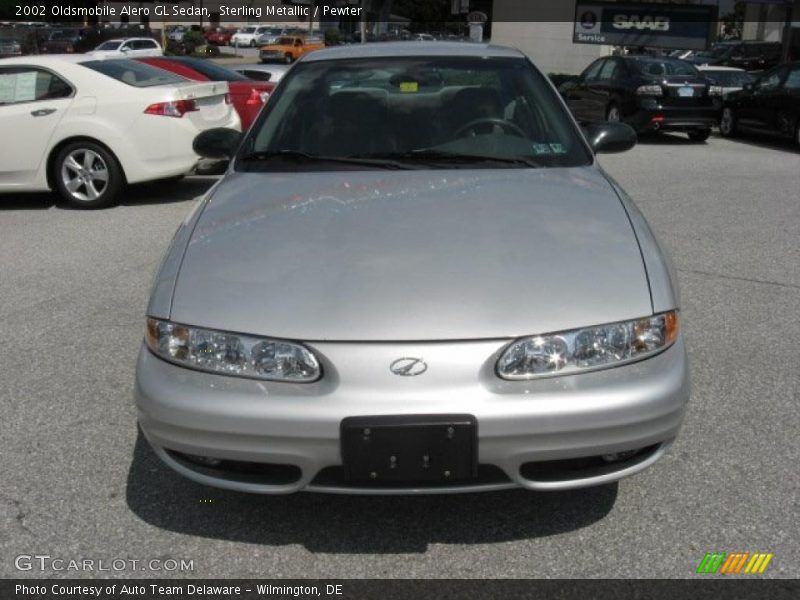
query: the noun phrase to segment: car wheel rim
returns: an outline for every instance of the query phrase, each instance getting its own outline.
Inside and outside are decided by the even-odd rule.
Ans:
[[[109,174],[107,164],[99,154],[89,149],[79,149],[70,153],[62,163],[61,176],[63,185],[73,199],[85,202],[97,200],[107,189],[109,181]]]
[[[619,122],[620,120],[619,110],[615,107],[611,107],[608,112],[608,116],[607,120],[610,122]]]

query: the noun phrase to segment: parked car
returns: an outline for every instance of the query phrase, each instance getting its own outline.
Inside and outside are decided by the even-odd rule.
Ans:
[[[83,32],[81,28],[65,28],[63,29],[56,29],[52,31],[46,41],[42,44],[41,51],[47,54],[58,54],[75,52],[76,48],[83,37]]]
[[[275,86],[274,83],[252,80],[241,74],[203,59],[187,57],[153,57],[139,59],[139,61],[171,72],[196,81],[223,81],[228,83],[230,96],[234,106],[241,120],[242,129],[247,129],[261,110]]]
[[[253,64],[231,65],[231,69],[233,69],[251,80],[266,81],[276,84],[281,80],[290,67],[289,65],[274,63],[255,63]]]
[[[712,125],[716,123],[718,110],[709,92],[709,83],[694,66],[684,61],[667,57],[633,56],[612,56],[598,59],[591,63],[577,79],[563,83],[559,89],[577,120],[586,122],[609,121],[622,121],[629,124],[639,132],[662,131],[685,131],[693,141],[704,141],[709,137]]]
[[[18,56],[22,54],[22,45],[19,40],[11,38],[0,38],[0,57]]]
[[[261,36],[269,32],[272,28],[268,26],[246,26],[241,28],[232,36],[230,44],[233,46],[239,46],[256,47]]]
[[[261,46],[275,43],[281,35],[288,35],[289,33],[286,29],[282,28],[274,28],[269,28],[257,38],[257,45]]]
[[[725,97],[720,124],[720,131],[725,137],[747,132],[762,133],[793,139],[800,146],[800,61],[779,66],[763,74],[753,83],[745,84],[743,91],[731,93]]]
[[[741,68],[748,71],[758,71],[768,69],[778,64],[781,60],[782,46],[780,42],[745,41],[723,41],[713,45],[710,51],[699,52],[688,59],[696,65],[727,66]]]
[[[724,96],[729,93],[741,90],[746,84],[755,82],[756,77],[742,69],[731,67],[722,67],[705,65],[701,65],[696,67],[709,81],[711,85],[708,92],[713,95]]]
[[[412,42],[334,47],[308,54],[291,69],[247,135],[217,129],[199,135],[194,148],[208,158],[233,157],[227,173],[178,229],[165,258],[147,309],[145,341],[138,357],[135,391],[140,427],[160,458],[178,472],[201,483],[250,492],[437,493],[520,488],[554,490],[604,484],[643,470],[662,457],[678,433],[689,393],[689,378],[672,271],[638,208],[596,162],[594,152],[620,152],[636,144],[636,133],[625,123],[602,123],[579,130],[545,76],[519,51],[478,43]]]
[[[311,52],[325,47],[324,41],[321,37],[287,36],[280,36],[274,44],[264,46],[260,49],[259,56],[262,63],[274,61],[278,61],[290,64]]]
[[[209,44],[217,46],[225,46],[230,44],[232,36],[236,33],[235,29],[218,28],[207,33],[206,39]]]
[[[85,53],[90,56],[109,58],[115,57],[122,58],[133,58],[149,56],[163,56],[163,50],[157,41],[151,38],[123,38],[105,41],[92,51]]]
[[[181,25],[177,25],[167,29],[167,38],[172,41],[177,42],[182,42],[184,37],[185,33],[189,31],[188,27]]]
[[[126,59],[97,59],[86,54],[29,56],[5,59],[0,64],[0,128],[8,139],[18,140],[11,152],[0,153],[0,193],[57,190],[73,207],[96,208],[114,203],[126,184],[183,176],[191,170],[199,159],[192,149],[192,139],[203,130],[219,126],[240,128],[239,117],[228,102],[227,83],[189,81],[159,69]]]

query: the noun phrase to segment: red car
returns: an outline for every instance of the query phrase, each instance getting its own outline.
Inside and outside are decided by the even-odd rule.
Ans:
[[[146,57],[135,59],[149,65],[166,70],[192,80],[203,81],[228,81],[231,100],[240,117],[243,131],[248,129],[260,111],[268,96],[275,87],[274,83],[252,80],[238,73],[206,60],[187,57],[163,57]]]
[[[220,46],[229,45],[232,37],[236,30],[237,29],[231,29],[217,28],[217,29],[209,31],[204,35],[208,43],[213,45]]]

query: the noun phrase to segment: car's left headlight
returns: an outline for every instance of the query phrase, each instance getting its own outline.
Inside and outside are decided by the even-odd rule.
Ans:
[[[643,359],[664,350],[677,339],[679,330],[679,318],[677,310],[634,320],[527,337],[516,340],[508,346],[497,361],[496,371],[501,378],[511,380],[524,380],[547,376],[563,375],[608,368]]]
[[[145,337],[148,348],[159,357],[182,366],[214,373],[276,381],[306,383],[316,381],[322,375],[319,362],[312,352],[300,344],[284,340],[245,335],[184,325],[148,317]]]

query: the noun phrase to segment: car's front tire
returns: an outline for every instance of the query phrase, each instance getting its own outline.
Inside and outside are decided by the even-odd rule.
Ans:
[[[251,40],[249,46],[252,48],[256,47],[256,43],[255,40]]]
[[[284,57],[284,61],[287,65],[292,63],[294,59],[291,53],[286,53]]]
[[[105,207],[115,203],[119,194],[124,186],[124,179],[121,167],[112,153],[97,143],[86,141],[81,141],[68,144],[60,150],[53,163],[51,176],[59,193],[72,207],[86,209],[93,209]]]
[[[688,136],[690,140],[697,142],[704,142],[710,137],[711,133],[711,129],[705,129],[701,130],[697,130],[688,132]]]
[[[719,127],[721,134],[726,137],[730,137],[736,134],[736,115],[732,108],[728,107],[725,107],[722,112]]]

